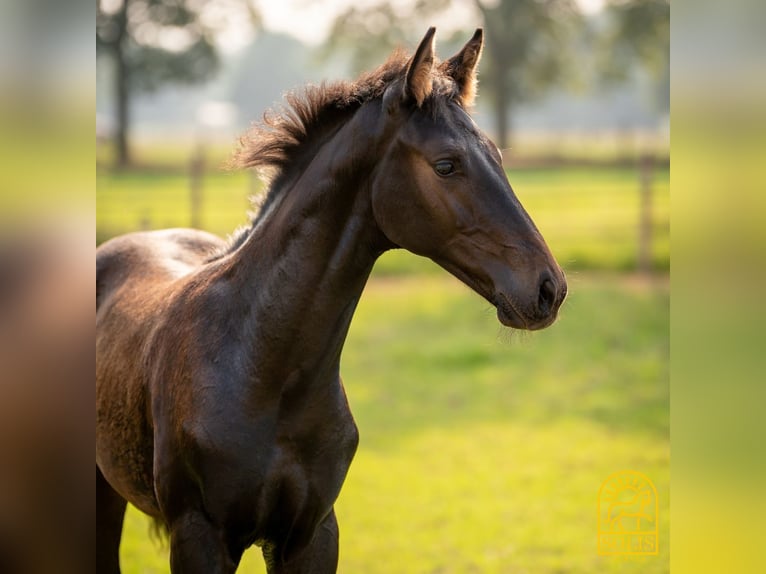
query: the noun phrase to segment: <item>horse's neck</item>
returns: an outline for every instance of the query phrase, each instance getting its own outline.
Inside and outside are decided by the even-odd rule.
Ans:
[[[314,158],[302,173],[290,180],[289,189],[283,189],[243,245],[232,256],[232,271],[241,297],[248,299],[241,308],[247,310],[243,327],[258,357],[259,367],[281,372],[280,376],[292,376],[297,372],[312,373],[317,376],[330,375],[337,369],[341,349],[357,303],[375,260],[382,250],[382,235],[375,224],[371,208],[369,175],[372,167],[361,155],[362,149],[351,150],[345,139],[363,126],[347,125],[339,130],[319,147]]]

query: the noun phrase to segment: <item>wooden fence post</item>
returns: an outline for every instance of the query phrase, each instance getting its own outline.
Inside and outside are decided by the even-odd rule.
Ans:
[[[640,194],[639,217],[638,258],[638,272],[647,273],[651,271],[652,263],[651,249],[652,237],[652,191],[653,163],[651,154],[647,153],[642,155],[639,161]]]
[[[198,143],[192,153],[190,164],[190,203],[191,219],[190,223],[192,228],[201,229],[202,196],[204,172],[205,168],[204,147],[202,143]]]

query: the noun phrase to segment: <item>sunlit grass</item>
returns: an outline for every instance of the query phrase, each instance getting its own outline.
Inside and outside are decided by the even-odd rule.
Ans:
[[[557,168],[516,170],[509,172],[509,179],[515,191],[545,237],[554,254],[565,269],[634,269],[637,261],[639,228],[639,180],[637,170],[624,168]],[[102,170],[98,175],[97,202],[98,240],[133,230],[191,226],[192,217],[188,175],[182,173],[145,172],[110,173]],[[202,207],[200,213],[201,227],[224,237],[247,220],[248,196],[262,187],[248,174],[210,170],[204,178]],[[669,268],[669,173],[666,167],[654,170],[652,189],[653,232],[652,239],[652,267],[664,270]],[[417,260],[394,254],[379,263],[377,272],[381,274],[429,270]]]
[[[668,288],[666,280],[570,273],[570,295],[557,325],[536,334],[509,334],[498,326],[493,309],[444,272],[415,278],[374,277],[363,295],[344,350],[342,370],[349,400],[361,434],[361,444],[336,507],[341,529],[340,572],[353,573],[580,573],[611,572],[652,574],[668,572],[668,535],[669,503]],[[659,489],[660,555],[656,557],[599,557],[596,553],[596,507],[599,485],[612,473],[627,468],[645,473]],[[129,574],[168,572],[166,552],[150,542],[147,522],[133,510],[128,514],[122,548],[123,571]],[[258,549],[249,550],[239,572],[264,573]]]
[[[189,227],[192,223],[190,186],[188,175],[174,173],[129,172],[113,174],[99,173],[97,193],[97,227],[100,240],[119,234],[140,229],[155,229],[175,227]],[[212,171],[204,177],[200,227],[224,237],[248,221],[247,213],[251,206],[249,199],[251,182],[249,174]]]
[[[630,269],[635,267],[638,250],[640,204],[640,184],[638,170],[623,168],[562,168],[556,169],[522,170],[509,172],[509,179],[517,194],[535,221],[554,254],[565,269]],[[660,167],[653,169],[651,182],[652,234],[652,266],[667,270],[670,258],[669,226],[670,216],[669,169]]]

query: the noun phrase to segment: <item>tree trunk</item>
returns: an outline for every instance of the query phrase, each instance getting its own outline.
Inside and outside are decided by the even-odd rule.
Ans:
[[[495,127],[496,145],[502,150],[506,150],[509,146],[510,118],[509,109],[510,100],[507,85],[507,81],[503,72],[495,70],[494,92],[495,117]]]
[[[494,99],[495,132],[496,144],[502,151],[509,147],[509,127],[510,121],[509,108],[511,97],[508,81],[508,62],[504,60],[503,54],[507,52],[502,40],[504,31],[496,29],[494,17],[491,10],[486,9],[480,1],[476,0],[476,4],[482,15],[487,32],[486,39],[489,63],[489,73],[493,77],[490,84]]]
[[[128,137],[129,133],[129,71],[119,45],[115,51],[116,71],[115,95],[116,99],[116,118],[115,147],[116,151],[115,164],[117,168],[126,168],[130,163],[130,153]]]
[[[126,168],[131,162],[129,143],[129,124],[130,72],[128,63],[125,58],[124,47],[127,40],[127,16],[128,0],[124,0],[122,8],[117,16],[118,33],[113,48],[115,67],[115,100],[116,116],[115,149],[116,153],[115,162],[115,168]]]
[[[502,150],[509,148],[509,123],[508,102],[506,97],[501,97],[500,90],[497,90],[496,95],[495,107],[496,131],[496,145]]]

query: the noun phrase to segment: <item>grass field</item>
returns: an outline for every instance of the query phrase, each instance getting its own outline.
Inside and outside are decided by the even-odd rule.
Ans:
[[[487,304],[446,274],[422,277],[373,278],[362,299],[343,355],[342,372],[362,442],[336,507],[341,527],[340,572],[353,573],[589,573],[612,572],[650,574],[668,572],[669,405],[668,400],[668,289],[667,280],[592,274],[570,276],[571,293],[558,323],[548,330],[531,335],[502,332]],[[625,469],[641,471],[651,478],[659,491],[660,556],[654,557],[601,557],[596,554],[596,507],[598,488],[610,473]],[[124,573],[168,572],[166,551],[149,540],[147,522],[136,510],[128,513],[122,551]],[[264,572],[257,548],[246,553],[240,572]]]
[[[635,169],[570,167],[553,169],[520,169],[508,173],[512,185],[568,274],[570,294],[557,325],[536,334],[511,333],[500,328],[492,308],[434,264],[400,251],[387,254],[379,261],[357,311],[343,355],[342,370],[351,406],[361,432],[360,447],[336,507],[341,530],[340,573],[626,573],[657,574],[669,571],[669,508],[668,281],[666,273],[647,277],[616,273],[636,267],[639,185]],[[134,229],[190,225],[188,178],[177,170],[112,173],[102,170],[98,174],[97,240]],[[659,557],[601,557],[596,554],[596,521],[598,488],[611,473],[626,469],[644,472],[659,491]],[[246,220],[247,195],[257,188],[246,174],[213,172],[206,176],[201,225],[224,236]],[[147,520],[129,508],[121,551],[125,574],[168,572],[167,549],[151,540]],[[669,171],[657,168],[653,180],[653,266],[660,271],[669,269]],[[239,572],[264,572],[258,549],[248,551]]]
[[[539,227],[564,269],[628,270],[635,268],[638,248],[639,184],[637,170],[629,168],[562,167],[554,169],[522,169],[510,171],[509,178],[518,196]],[[97,230],[99,240],[134,229],[189,226],[191,219],[188,177],[182,173],[133,172],[112,174],[102,170],[98,175],[97,202],[98,211]],[[224,236],[247,221],[248,196],[261,187],[246,174],[212,171],[205,177],[201,221],[205,229]],[[653,209],[652,266],[659,270],[668,270],[670,257],[669,234],[669,169],[657,168],[653,177]],[[378,273],[395,273],[415,270],[401,258],[392,257],[378,266]]]

